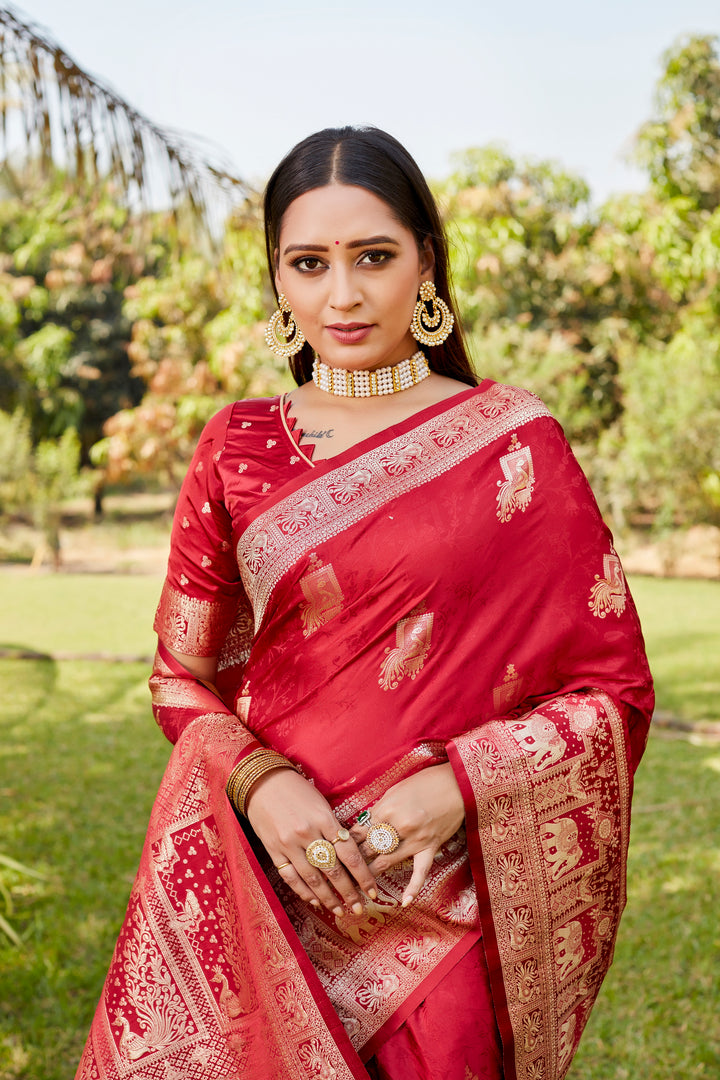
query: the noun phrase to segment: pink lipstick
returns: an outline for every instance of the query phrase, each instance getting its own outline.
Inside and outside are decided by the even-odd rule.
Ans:
[[[348,323],[350,324],[338,324],[328,325],[326,328],[331,335],[339,342],[343,344],[355,344],[364,340],[372,329],[372,324]]]

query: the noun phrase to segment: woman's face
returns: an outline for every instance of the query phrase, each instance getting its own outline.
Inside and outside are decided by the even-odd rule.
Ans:
[[[278,291],[285,294],[300,328],[319,357],[331,366],[349,369],[372,369],[394,364],[413,354],[419,346],[408,330],[421,281],[432,279],[434,260],[429,240],[421,253],[412,232],[399,223],[386,202],[359,186],[333,184],[308,191],[290,204],[283,218],[276,257],[276,284]]]

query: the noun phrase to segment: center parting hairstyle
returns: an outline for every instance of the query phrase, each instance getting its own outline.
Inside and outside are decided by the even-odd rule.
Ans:
[[[433,371],[474,386],[479,382],[472,369],[451,288],[447,241],[434,198],[421,171],[407,150],[392,136],[377,127],[347,127],[323,129],[301,141],[283,158],[268,181],[264,197],[264,211],[267,260],[274,292],[275,258],[284,214],[293,201],[307,192],[333,183],[362,187],[384,201],[400,224],[412,232],[421,251],[426,238],[430,239],[435,257],[434,278],[438,295],[447,302],[454,316],[454,328],[445,342],[428,350],[428,360]],[[314,355],[311,346],[306,342],[301,351],[289,359],[290,370],[299,386],[311,380]]]

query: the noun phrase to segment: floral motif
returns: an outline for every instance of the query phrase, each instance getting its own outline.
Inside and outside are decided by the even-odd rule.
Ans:
[[[539,990],[539,977],[537,961],[533,958],[515,964],[516,990],[518,1000],[524,1004],[528,1004]]]
[[[496,843],[503,843],[515,836],[517,828],[514,818],[513,802],[509,795],[505,794],[493,799],[487,804],[490,816],[491,834]]]
[[[524,863],[521,853],[516,850],[508,853],[500,855],[498,859],[498,871],[501,883],[502,896],[513,897],[527,888]]]
[[[610,553],[603,556],[603,578],[596,574],[595,579],[596,584],[592,587],[588,604],[593,615],[600,618],[605,618],[610,611],[620,618],[625,609],[627,600],[627,589],[619,557],[612,549]]]
[[[308,497],[295,504],[277,518],[277,524],[283,534],[292,536],[302,529],[317,515],[320,508],[319,501],[313,497]]]
[[[542,1025],[542,1013],[537,1009],[522,1017],[522,1025],[525,1051],[529,1053],[533,1052],[539,1045],[542,1041],[543,1036]]]
[[[400,475],[412,468],[413,464],[423,456],[423,448],[421,444],[417,442],[410,442],[405,445],[400,447],[393,453],[384,455],[379,458],[380,465],[389,473],[394,476]]]
[[[377,1012],[389,997],[398,991],[400,987],[399,976],[393,972],[380,969],[376,977],[368,980],[362,984],[357,993],[358,1000],[365,1009],[372,1013]]]
[[[396,627],[396,645],[394,649],[386,648],[386,657],[382,664],[378,683],[383,690],[395,690],[405,676],[409,676],[413,681],[423,668],[428,653],[430,649],[433,620],[433,613],[417,613],[400,620]]]
[[[396,949],[396,955],[405,965],[414,970],[422,963],[428,960],[440,943],[437,933],[431,932],[421,936],[414,936],[403,940]]]
[[[336,503],[343,506],[348,504],[361,494],[362,490],[368,487],[372,481],[372,472],[368,469],[358,469],[328,486],[328,491]]]
[[[497,517],[502,523],[509,522],[517,509],[524,513],[530,504],[535,483],[534,467],[530,448],[521,445],[516,434],[513,434],[508,453],[500,458],[500,465],[506,480],[496,482],[499,489],[497,497],[498,508]]]
[[[535,943],[534,924],[531,907],[526,906],[516,908],[510,908],[505,913],[509,926],[509,945],[516,951],[520,951],[528,945]]]
[[[493,689],[493,706],[499,714],[509,712],[517,703],[520,699],[523,682],[523,678],[517,671],[514,664],[510,663],[507,667],[502,683]]]
[[[299,1050],[299,1056],[308,1074],[318,1080],[333,1080],[337,1076],[337,1072],[331,1063],[320,1040],[316,1038],[311,1041],[302,1045]]]

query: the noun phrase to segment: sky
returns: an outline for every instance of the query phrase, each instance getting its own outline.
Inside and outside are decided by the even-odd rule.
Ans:
[[[309,0],[264,2],[237,0],[125,0],[119,5],[90,0],[22,0],[13,11],[41,25],[81,66],[109,84],[155,123],[208,139],[224,150],[240,176],[260,187],[280,158],[300,139],[319,128],[349,123],[371,123],[387,129],[404,143],[430,178],[441,178],[452,170],[452,153],[498,141],[517,157],[552,158],[588,181],[597,203],[615,192],[641,189],[644,176],[625,161],[636,130],[652,114],[654,86],[661,72],[661,55],[684,33],[720,34],[719,0],[606,0],[590,3],[579,0],[359,0]]]

